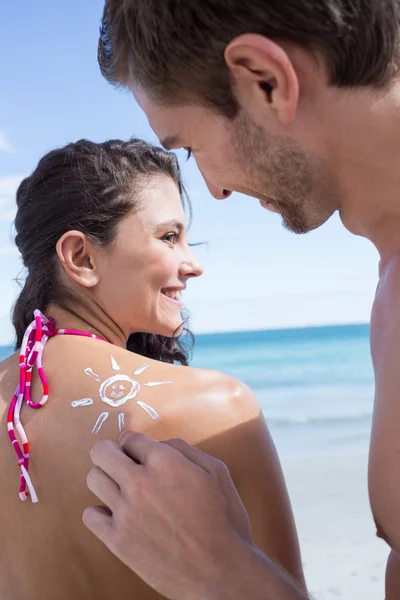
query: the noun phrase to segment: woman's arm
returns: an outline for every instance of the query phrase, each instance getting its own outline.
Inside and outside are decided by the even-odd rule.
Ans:
[[[246,385],[231,378],[226,378],[226,395],[228,406],[223,407],[227,416],[226,431],[198,445],[202,450],[219,458],[227,465],[250,518],[253,539],[257,546],[271,559],[281,565],[305,590],[305,584],[296,529],[289,498],[278,456],[258,403],[253,393]]]

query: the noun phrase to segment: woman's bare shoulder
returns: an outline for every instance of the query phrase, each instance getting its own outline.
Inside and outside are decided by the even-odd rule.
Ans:
[[[69,338],[61,337],[49,341],[45,349],[43,360],[44,369],[50,385],[50,398],[43,414],[51,427],[58,429],[54,423],[63,423],[63,431],[71,429],[68,435],[75,440],[83,436],[93,440],[106,437],[116,440],[121,427],[137,429],[157,438],[182,437],[193,443],[259,417],[260,409],[252,391],[243,383],[235,378],[216,371],[170,364],[147,358],[110,344],[88,338]],[[7,398],[13,392],[18,379],[18,362],[16,356],[6,367],[13,377],[5,377],[12,380]],[[42,391],[38,376],[33,379],[32,396],[34,401],[39,401]],[[26,417],[28,424],[33,416],[27,413]],[[34,436],[35,428],[33,423],[29,426]]]
[[[178,411],[184,409],[192,419],[196,414],[200,418],[206,414],[212,414],[215,420],[221,415],[226,423],[241,422],[260,415],[260,407],[254,394],[246,384],[236,378],[218,371],[178,365],[162,363],[155,361],[146,361],[149,366],[146,372],[148,383],[151,387],[151,375],[157,375],[159,379],[172,382],[167,392],[169,397],[172,391],[174,396],[179,402]],[[127,357],[127,362],[132,361],[132,357]],[[137,355],[135,355],[135,362],[137,362]]]
[[[205,395],[205,399],[209,402],[215,404],[224,411],[229,410],[239,415],[245,413],[253,412],[257,414],[260,410],[259,405],[255,396],[251,389],[242,381],[232,376],[217,371],[211,370],[196,369],[192,368],[191,374],[198,387]]]
[[[179,401],[171,405],[171,421],[175,424],[179,437],[183,437],[192,444],[196,444],[207,438],[217,436],[223,432],[231,430],[245,422],[256,420],[260,415],[260,407],[253,393],[248,386],[234,377],[215,371],[184,367],[180,379],[176,381],[180,388]],[[184,433],[179,435],[179,431]]]
[[[18,367],[18,363],[19,359],[18,352],[14,352],[13,354],[4,359],[0,361],[0,383],[5,378],[13,374]]]
[[[60,340],[57,348],[53,345],[54,353],[49,346],[49,355],[45,357],[50,368],[56,366],[59,380],[63,371],[66,375],[70,384],[70,375],[73,370],[82,377],[82,372],[90,378],[93,371],[101,378],[114,374],[122,374],[137,377],[138,381],[143,379],[143,385],[147,387],[155,387],[164,380],[179,383],[179,389],[202,395],[203,399],[211,402],[218,401],[219,405],[225,405],[229,403],[232,409],[256,404],[253,393],[244,383],[233,377],[213,370],[208,370],[168,363],[148,358],[119,347],[85,338],[77,338],[74,345],[67,346],[70,340]],[[58,368],[63,364],[63,369]]]
[[[0,362],[0,412],[3,411],[5,406],[8,406],[15,392],[18,382],[19,375],[18,368],[18,353],[15,353]]]
[[[121,369],[114,374],[115,380],[122,374],[127,374],[138,382],[140,389],[137,398],[151,405],[160,416],[159,423],[150,423],[146,431],[157,437],[165,438],[178,435],[194,443],[205,435],[213,435],[242,423],[255,419],[260,415],[260,407],[253,393],[248,386],[236,378],[217,371],[166,363],[144,358],[120,348],[113,348],[110,358],[110,349],[100,348],[106,353],[105,362],[108,372],[116,363]],[[103,378],[103,370],[100,374]]]

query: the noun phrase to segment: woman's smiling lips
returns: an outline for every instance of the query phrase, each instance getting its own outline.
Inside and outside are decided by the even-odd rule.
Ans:
[[[165,288],[161,290],[162,295],[171,302],[175,304],[176,305],[182,306],[181,298],[183,289],[186,289],[183,287],[181,288]]]

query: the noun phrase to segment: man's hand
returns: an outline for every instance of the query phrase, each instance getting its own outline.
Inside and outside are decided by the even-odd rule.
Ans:
[[[106,441],[98,442],[90,453],[95,466],[88,476],[88,486],[106,506],[86,508],[83,517],[84,523],[114,554],[155,590],[172,600],[240,598],[254,586],[257,595],[247,597],[280,600],[304,598],[303,594],[298,594],[290,581],[280,573],[253,547],[248,516],[225,465],[218,460],[195,449],[181,440],[157,442],[142,434],[125,433],[121,436],[120,445]]]
[[[239,536],[251,543],[250,526],[247,514],[224,464],[177,439],[164,443],[155,442],[143,434],[127,433],[121,437],[121,446],[107,441],[97,443],[90,453],[96,467],[88,475],[88,485],[113,514],[101,507],[88,508],[84,514],[84,522],[110,549],[119,558],[149,584],[165,595],[174,594],[178,582],[177,598],[186,598],[188,588],[195,589],[197,597],[205,597],[205,590],[225,568],[229,570],[232,545],[237,545]]]

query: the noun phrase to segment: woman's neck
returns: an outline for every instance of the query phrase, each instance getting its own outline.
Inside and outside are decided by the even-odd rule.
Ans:
[[[95,306],[89,309],[81,305],[76,309],[63,308],[55,304],[50,304],[45,312],[46,316],[54,319],[57,328],[73,329],[88,332],[104,338],[111,343],[122,348],[126,348],[127,341],[127,337],[114,321],[99,308]]]

